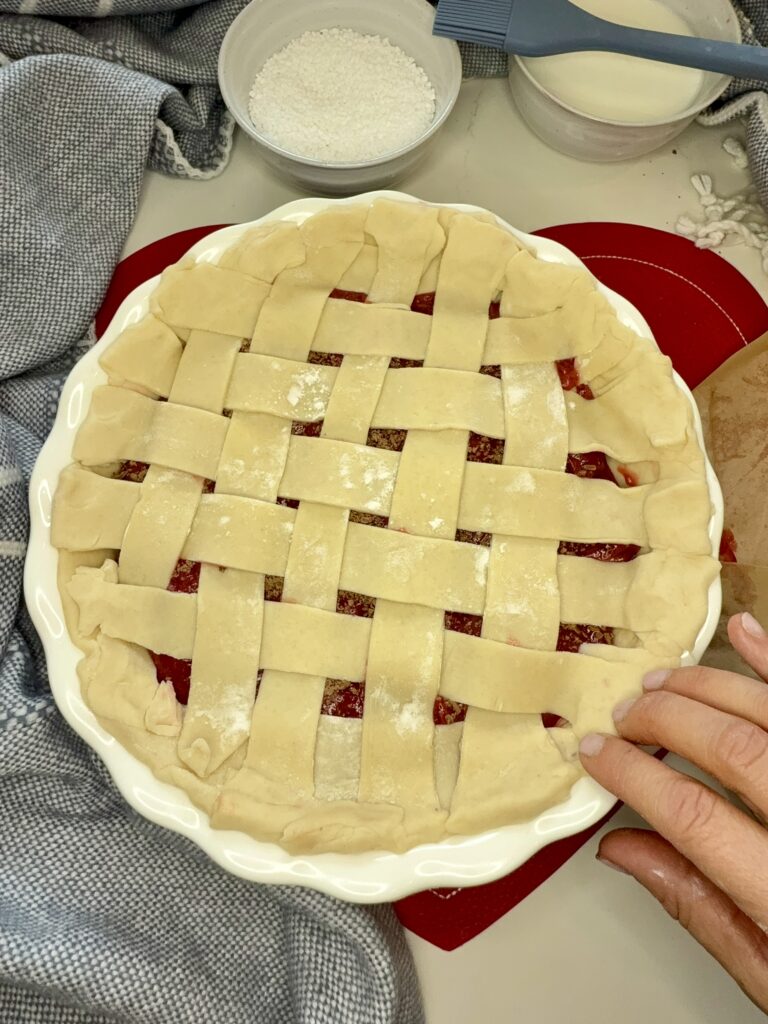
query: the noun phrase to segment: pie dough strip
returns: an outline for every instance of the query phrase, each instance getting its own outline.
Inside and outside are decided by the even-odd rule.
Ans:
[[[570,721],[578,738],[591,731],[613,732],[612,709],[622,700],[640,693],[644,669],[629,661],[607,662],[600,658],[586,658],[579,654],[564,652],[536,651],[449,631],[445,635],[442,675],[440,689],[442,696],[491,711],[509,714],[540,714],[546,712],[558,714]]]
[[[202,478],[152,465],[148,470],[140,488],[139,500],[133,510],[120,545],[119,568],[119,582],[140,586],[167,588],[196,515],[202,492],[203,483]]]
[[[478,545],[418,536],[395,529],[383,529],[351,522],[348,529],[340,582],[341,589],[411,605],[419,605],[480,615],[484,608],[489,549]]]
[[[558,540],[494,534],[491,545],[486,606],[482,632],[483,636],[536,649],[553,650],[556,645],[561,617],[556,575]],[[562,473],[567,460],[569,440],[564,394],[555,366],[549,362],[524,366],[501,366],[506,430],[503,465],[553,470]]]
[[[374,238],[378,249],[376,272],[368,293],[368,300],[372,302],[401,303],[409,307],[415,295],[427,262],[427,256],[436,230],[445,237],[439,224],[437,208],[418,204],[407,204],[382,198],[372,202],[365,224],[365,232]]]
[[[650,484],[625,490],[607,481],[583,479],[573,475],[538,469],[467,462],[458,525],[460,529],[518,536],[533,536],[542,539],[594,542],[610,542],[647,545],[649,541],[644,512],[646,503],[655,490]]]
[[[360,771],[362,719],[345,718],[321,714],[318,727],[315,754],[315,794],[318,799],[355,801],[357,797]],[[456,781],[459,759],[459,748],[463,725],[462,721],[436,728],[434,732],[435,781],[441,807],[448,808]]]
[[[383,531],[376,527],[353,523],[349,528],[340,585],[345,590],[476,614],[483,612],[488,556],[488,550],[481,546],[404,533],[399,530]],[[284,575],[296,513],[292,508],[219,493],[203,495],[192,528],[181,552],[182,558],[273,575]]]
[[[225,408],[242,411],[266,413],[297,421],[316,422],[324,417],[338,371],[335,367],[320,365],[253,353],[239,353],[236,357],[233,373],[224,402]]]
[[[427,294],[436,292],[449,232],[452,222],[458,211],[441,208],[438,212],[438,222],[444,233],[446,241],[440,251],[436,252],[428,262],[418,286],[417,294]],[[496,224],[495,218],[486,218],[472,214],[467,214],[467,216],[484,223]]]
[[[293,805],[295,818],[303,803],[311,801],[314,793],[314,761],[315,739],[324,691],[324,678],[281,671],[264,671],[256,702],[253,707],[246,759],[241,771],[224,790],[217,814],[217,824],[223,828],[222,818],[227,812],[227,803],[234,807],[240,804],[240,795],[261,805],[260,815],[270,815],[265,805]],[[279,841],[288,821],[278,819],[273,826],[272,837]]]
[[[108,376],[110,384],[121,386],[129,385],[151,395],[168,397],[173,384],[183,349],[182,343],[172,329],[151,314],[147,314],[141,321],[125,328],[100,357],[99,364]]]
[[[269,284],[284,270],[300,266],[305,261],[305,246],[297,224],[290,222],[278,222],[259,226],[249,230],[235,243],[223,252],[218,262],[219,267],[237,271]]]
[[[169,402],[206,410],[215,413],[222,412],[236,357],[242,344],[242,338],[199,330],[192,330],[185,346],[169,396]]]
[[[631,630],[637,634],[644,646],[653,654],[678,657],[692,648],[701,625],[706,619],[708,603],[708,586],[719,574],[719,562],[708,556],[688,556],[672,551],[659,550],[642,555],[630,562],[621,564],[603,563],[592,559],[564,556],[558,557],[557,574],[561,592],[563,620],[570,622],[582,621]]]
[[[570,448],[570,434],[565,397],[556,368],[551,362],[518,366],[501,366],[502,397],[504,402],[505,430],[504,465],[550,470],[562,473],[565,468]]]
[[[290,423],[276,417],[260,414],[234,413],[223,449],[214,498],[206,503],[213,510],[209,520],[210,540],[218,536],[214,523],[228,519],[236,536],[239,528],[243,550],[251,550],[265,539],[277,541],[269,554],[283,542],[285,557],[280,559],[281,573],[285,571],[287,551],[296,516],[292,509],[283,509],[274,523],[278,536],[263,523],[255,526],[249,521],[252,508],[260,509],[263,520],[272,521],[274,513],[265,511],[282,507],[270,504],[276,500],[290,436]],[[243,729],[231,730],[225,745],[218,744],[222,761],[248,738],[253,726],[252,717],[257,684],[263,620],[264,576],[258,572],[240,572],[230,569],[219,583],[232,593],[228,603],[242,636],[214,640],[213,650],[223,649],[222,658],[234,678],[233,697]],[[209,665],[208,645],[201,645],[199,634],[195,637],[189,705],[198,711],[194,716],[187,713],[179,756],[195,770],[198,749],[211,749],[212,725],[227,719],[230,696],[226,675],[215,665]],[[244,658],[239,653],[231,665],[232,652],[241,644],[244,648]],[[222,638],[227,638],[229,625],[222,626]],[[226,494],[237,494],[235,501],[226,501]],[[206,625],[199,611],[199,628]],[[216,764],[202,760],[201,768]],[[201,575],[208,572],[211,567],[203,565]],[[258,499],[259,503],[243,500],[247,498]]]
[[[296,512],[292,509],[269,502],[217,493],[203,495],[189,535],[181,553],[181,558],[264,574],[282,576],[285,571]]]
[[[192,657],[190,693],[178,747],[179,758],[199,777],[205,778],[218,768],[248,738],[255,694],[262,632],[264,579],[261,575],[234,569],[223,570],[209,565],[202,565],[197,595],[197,617]]]
[[[68,592],[79,608],[79,631],[84,635],[88,635],[98,628],[107,636],[137,644],[149,650],[182,659],[191,659],[195,630],[197,599],[195,594],[173,593],[161,588],[117,584],[117,564],[108,560],[101,568],[80,567],[69,581]]]
[[[431,834],[437,839],[446,816],[440,809],[435,783],[433,706],[439,684],[443,639],[443,613],[439,610],[410,607],[380,599],[374,613],[366,678],[359,799],[366,802],[395,804],[405,809],[407,828],[425,839]]]
[[[153,463],[215,480],[218,463],[228,426],[228,419],[205,411],[154,400],[124,388],[102,386],[94,390],[88,414],[75,439],[73,450],[73,459],[86,465],[100,465],[125,460]]]
[[[500,382],[496,378],[471,372],[433,367],[392,369],[387,374],[371,426],[383,428],[436,430],[455,429],[471,431],[498,439],[505,436]]]
[[[282,600],[335,612],[349,516],[348,510],[302,502],[297,511],[284,578]]]
[[[51,519],[51,543],[55,548],[76,551],[90,551],[102,549],[119,549],[122,545],[124,534],[134,508],[140,498],[141,485],[134,482],[118,480],[103,476],[72,463],[62,471],[53,499]]]
[[[499,290],[507,262],[520,247],[515,238],[507,231],[464,214],[458,214],[450,220],[445,249],[440,264],[429,345],[424,360],[425,367],[440,367],[458,370],[472,370],[476,380],[483,380],[477,373],[485,350],[489,324],[488,311],[491,302]],[[501,397],[499,393],[495,399],[495,412],[501,413]]]
[[[467,454],[468,432],[455,430],[429,431],[412,430],[407,434],[397,470],[397,487],[393,494],[389,516],[390,529],[427,538],[432,537],[454,541]],[[477,555],[473,567],[467,566],[468,570],[482,572],[482,557],[478,562]]]
[[[305,360],[309,354],[318,323],[329,295],[360,251],[364,241],[363,226],[367,211],[364,206],[345,206],[323,211],[305,221],[299,229],[306,248],[305,262],[298,267],[285,270],[277,276],[258,318],[250,346],[252,352],[280,356],[287,359]]]
[[[534,719],[526,715],[505,715],[474,707],[469,709],[462,733],[460,768],[446,829],[452,834],[471,834],[531,819],[545,809],[565,800],[580,773],[576,765],[566,762],[537,715]]]
[[[458,776],[447,827],[449,832],[474,832],[486,819],[490,827],[527,817],[564,798],[578,775],[578,767],[566,762],[537,714],[502,715],[472,706],[468,708],[462,735]],[[556,573],[558,541],[494,535],[491,542],[486,603],[481,632],[483,638],[553,652],[557,643],[561,613]],[[568,425],[563,391],[554,363],[501,367],[506,432],[503,464],[563,471],[568,453]]]
[[[485,611],[483,615],[483,635],[504,642],[541,650],[554,650],[557,641],[561,614],[559,593],[554,574],[556,569],[558,542],[553,541],[495,535],[491,543]]]
[[[291,434],[291,423],[279,417],[258,413],[233,412],[222,450],[216,481],[216,493],[234,495],[274,502],[278,495],[278,490],[285,466]]]
[[[398,306],[366,303],[330,298],[327,303],[320,318],[317,331],[312,343],[312,350],[317,352],[394,357],[417,360],[424,360],[431,328],[431,316]]]
[[[293,434],[290,439],[284,474],[279,486],[279,493],[283,497],[329,504],[344,508],[384,515],[389,513],[397,469],[400,459],[399,453],[324,437],[317,438]]]
[[[495,378],[475,373],[453,371],[436,368],[389,369],[370,426],[383,428],[439,430],[444,429],[473,430],[478,433],[499,438],[504,437],[504,427],[500,383]],[[234,371],[225,402],[226,407],[243,411],[262,412],[308,422],[316,422],[324,418],[337,372],[336,368],[240,353],[237,357]]]
[[[321,437],[365,445],[373,416],[389,367],[389,356],[344,356],[326,409]]]
[[[336,285],[337,289],[364,295],[368,294],[375,276],[378,262],[378,247],[366,241],[357,255]]]
[[[260,310],[270,291],[269,285],[239,272],[225,269],[206,262],[182,262],[166,269],[150,297],[150,312],[161,321],[173,328],[189,328],[229,335],[240,338],[251,336]]]
[[[579,305],[589,295],[597,292],[596,281],[584,267],[552,262],[537,257],[525,249],[521,249],[506,264],[500,307],[501,317],[534,318]]]
[[[478,430],[487,433],[503,430],[500,389],[496,380],[477,376],[488,322],[488,307],[496,286],[495,269],[478,253],[479,234],[488,245],[499,241],[472,219],[456,218],[451,223],[441,265],[427,360],[439,369],[389,372],[374,419],[374,425],[409,426],[393,497],[390,530],[377,532],[376,544],[385,554],[381,581],[368,551],[355,546],[366,539],[365,529],[350,525],[341,582],[353,589],[376,590],[379,596],[373,621],[363,720],[359,799],[403,804],[406,815],[404,828],[423,839],[438,835],[445,818],[437,793],[433,709],[441,672],[444,608],[483,613],[488,552],[484,547],[454,543],[468,438],[466,431],[476,425],[459,415],[453,423],[445,421],[443,407],[462,406],[458,387],[484,389],[486,407],[498,420]],[[424,421],[411,422],[398,418],[387,424],[387,384],[413,381],[420,386],[428,379],[437,386],[439,408],[427,409]],[[441,290],[461,277],[468,292],[459,310],[441,300]],[[444,366],[465,368],[475,373],[444,370]],[[410,531],[430,533],[434,539],[414,536]],[[457,429],[433,430],[436,425]],[[359,582],[346,574],[359,573]],[[424,497],[434,495],[434,504]],[[407,774],[399,765],[408,764]]]

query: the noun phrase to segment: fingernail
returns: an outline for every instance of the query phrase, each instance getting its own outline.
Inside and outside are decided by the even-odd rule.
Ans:
[[[762,639],[766,638],[766,632],[757,619],[748,612],[744,612],[741,617],[741,623],[744,630],[751,636],[755,638]]]
[[[631,874],[626,869],[603,856],[599,854],[595,857],[600,863],[619,873],[626,875]]]
[[[663,687],[664,684],[671,674],[671,670],[660,669],[652,671],[646,674],[642,682],[644,690],[648,691],[657,690]]]
[[[615,723],[621,722],[628,714],[632,707],[636,702],[636,698],[630,698],[621,702],[613,709],[612,716]]]
[[[581,754],[587,757],[593,757],[598,755],[601,751],[605,743],[605,737],[596,733],[591,733],[584,736],[579,745],[579,750]]]

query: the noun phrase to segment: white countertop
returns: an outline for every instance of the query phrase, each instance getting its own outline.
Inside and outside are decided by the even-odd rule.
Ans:
[[[450,954],[409,935],[423,988],[429,1024],[492,1024],[512,1020],[522,1024],[752,1024],[766,1020],[727,976],[635,882],[594,862],[598,839],[593,839],[547,882],[484,933]],[[626,221],[672,230],[679,214],[698,210],[690,174],[703,171],[713,175],[718,190],[729,194],[745,186],[747,178],[721,149],[721,140],[739,128],[705,129],[695,126],[663,151],[628,164],[586,165],[546,149],[519,120],[504,80],[465,82],[453,115],[424,164],[396,187],[429,201],[471,203],[486,207],[525,231],[573,221],[605,220]],[[182,181],[149,174],[125,254],[170,233],[193,226],[251,220],[300,194],[268,174],[249,139],[238,132],[231,163],[220,177],[207,181]],[[768,297],[768,284],[755,251],[735,246],[722,252]],[[640,823],[635,815],[623,808],[610,827]]]

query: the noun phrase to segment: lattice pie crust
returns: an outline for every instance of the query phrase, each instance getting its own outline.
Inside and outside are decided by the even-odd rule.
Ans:
[[[277,222],[250,230],[214,264],[186,259],[164,272],[144,319],[124,331],[100,358],[110,384],[97,387],[55,496],[51,539],[60,552],[60,584],[71,637],[85,651],[79,667],[83,697],[106,729],[164,780],[182,787],[217,827],[238,829],[296,852],[395,849],[524,820],[563,800],[580,773],[574,745],[587,730],[611,730],[611,707],[638,690],[645,670],[677,663],[706,618],[708,588],[718,571],[708,540],[710,500],[689,404],[654,345],[622,325],[586,270],[537,259],[492,217],[381,199],[371,205],[336,205],[301,224]],[[320,713],[328,679],[365,684],[362,720]],[[614,630],[615,644],[591,644],[579,653],[557,650],[559,623],[599,623]],[[569,453],[602,452],[635,486],[565,473]],[[185,708],[158,675],[151,654],[191,660],[191,687]],[[202,564],[196,592],[167,589],[180,559]],[[607,543],[636,546],[624,563],[582,556],[582,545]],[[464,721],[434,725],[435,698],[468,704]],[[490,440],[496,460],[468,461],[469,434]],[[368,598],[369,617],[337,611],[342,592]],[[555,362],[573,359],[583,387],[564,391]],[[476,623],[475,636],[445,627],[448,612]],[[150,466],[141,480],[120,479],[119,467],[135,462]],[[433,315],[411,308],[413,296],[435,292]],[[265,599],[265,580],[282,580],[282,600]],[[330,296],[338,290],[367,294],[366,303]],[[387,447],[371,444],[376,432],[405,442]],[[567,724],[545,728],[542,712],[560,716]]]

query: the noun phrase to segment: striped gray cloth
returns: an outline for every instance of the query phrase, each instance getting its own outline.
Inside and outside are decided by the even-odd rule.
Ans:
[[[88,343],[87,333],[134,219],[146,163],[171,174],[203,178],[223,168],[233,131],[214,84],[219,39],[245,0],[224,0],[153,14],[157,0],[23,0],[20,7],[1,0],[0,29],[0,383],[0,1021],[9,1024],[327,1024],[421,1024],[423,1015],[417,977],[400,927],[390,907],[359,908],[305,889],[248,884],[218,869],[190,843],[136,816],[116,791],[96,756],[70,731],[53,705],[40,644],[21,601],[22,568],[28,527],[26,484],[41,443],[51,426],[62,381]],[[112,13],[99,21],[84,16]]]
[[[740,119],[746,122],[747,150],[752,174],[764,207],[768,210],[768,84],[754,79],[735,79],[728,88],[723,97],[699,118],[700,123],[707,126],[719,125]],[[741,0],[737,7],[741,22],[744,41],[757,45],[768,46],[768,2],[764,0]]]

